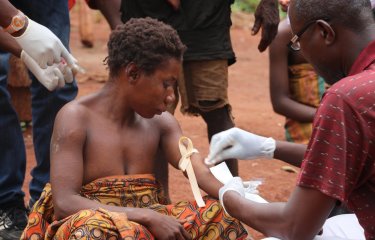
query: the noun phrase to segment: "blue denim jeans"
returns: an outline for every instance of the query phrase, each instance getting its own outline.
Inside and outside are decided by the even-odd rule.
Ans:
[[[10,96],[6,88],[9,54],[2,52],[0,54],[0,207],[16,204],[23,203],[24,195],[22,188],[25,176],[26,158],[24,141],[17,115],[10,101]],[[64,88],[50,92],[39,83],[33,76],[30,89],[32,97],[32,113],[33,135],[34,148],[37,164],[31,173],[32,179],[29,186],[31,199],[34,201],[38,199],[46,183],[49,182],[50,160],[50,141],[52,133],[55,116],[62,106],[76,97],[78,89],[75,81],[71,84],[67,84]],[[67,48],[69,44],[70,24],[68,5],[68,0],[20,0],[18,1],[11,1],[14,5],[35,21],[49,28],[58,37]]]

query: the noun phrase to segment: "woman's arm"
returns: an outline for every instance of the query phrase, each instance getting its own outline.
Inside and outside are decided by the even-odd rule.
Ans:
[[[312,122],[317,108],[302,104],[292,99],[290,94],[288,70],[288,49],[287,45],[292,36],[289,24],[285,20],[280,23],[278,35],[271,45],[269,53],[270,59],[270,92],[272,105],[275,112],[284,116],[300,122]]]
[[[162,134],[161,138],[162,148],[169,163],[171,163],[175,168],[179,169],[178,165],[181,155],[178,144],[180,138],[183,134],[179,125],[176,119],[169,113],[165,113],[161,116],[163,117],[162,124]],[[209,170],[208,166],[204,164],[204,160],[199,153],[196,153],[191,156],[191,161],[197,180],[199,187],[212,197],[218,198],[218,190],[224,185],[216,179]]]

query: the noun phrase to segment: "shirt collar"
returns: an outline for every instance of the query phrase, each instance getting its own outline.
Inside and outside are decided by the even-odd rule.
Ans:
[[[364,49],[361,52],[355,61],[351,68],[350,73],[349,71],[349,76],[357,74],[363,71],[371,65],[375,60],[375,41],[373,41]]]

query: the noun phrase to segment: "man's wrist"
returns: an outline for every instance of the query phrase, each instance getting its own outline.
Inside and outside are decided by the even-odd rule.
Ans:
[[[28,26],[29,22],[29,20],[26,16],[25,23],[25,25],[20,30],[15,32],[11,34],[13,37],[18,37],[22,35],[26,30]]]
[[[3,28],[3,32],[4,31],[12,35],[15,34],[20,31],[24,31],[25,28],[26,30],[27,24],[27,16],[22,12],[18,10],[18,12],[12,17],[10,22],[7,26]]]
[[[264,156],[269,159],[272,159],[274,157],[274,153],[276,148],[276,142],[273,138],[269,137],[264,140],[261,147],[263,156]]]
[[[238,198],[240,197],[240,193],[236,192],[238,191],[231,190],[229,190],[225,192],[223,196],[222,203],[224,205],[227,212],[230,213],[231,216],[234,217],[236,216],[235,206],[234,205],[236,204],[230,204],[233,202],[238,203]]]

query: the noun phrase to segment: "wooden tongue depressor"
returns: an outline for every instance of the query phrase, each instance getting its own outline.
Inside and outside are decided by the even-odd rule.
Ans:
[[[179,169],[183,171],[184,173],[186,170],[191,187],[195,200],[197,203],[198,207],[203,207],[205,206],[196,178],[193,167],[192,166],[190,157],[195,153],[198,153],[198,150],[193,147],[192,141],[188,138],[184,136],[182,136],[179,140],[179,149],[182,157],[181,158],[179,162]]]

